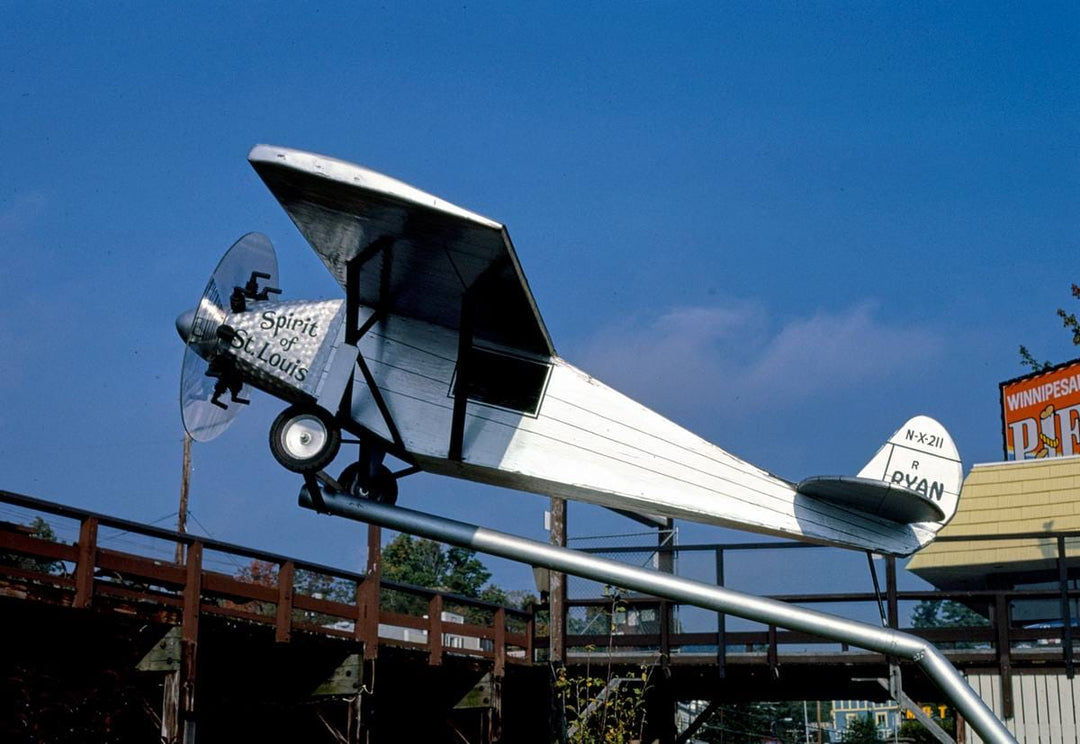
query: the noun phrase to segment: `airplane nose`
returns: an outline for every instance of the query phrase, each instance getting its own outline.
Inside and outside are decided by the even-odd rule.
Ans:
[[[178,315],[175,321],[176,330],[185,344],[189,342],[193,328],[195,319],[195,309],[190,309]]]

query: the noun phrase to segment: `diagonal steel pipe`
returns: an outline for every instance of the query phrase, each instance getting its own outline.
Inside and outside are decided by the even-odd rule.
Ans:
[[[931,678],[982,739],[991,744],[1016,744],[1015,738],[953,666],[931,643],[910,634],[855,621],[769,599],[627,565],[611,560],[425,513],[334,493],[322,493],[313,497],[306,486],[301,492],[299,502],[301,507],[365,522],[518,561],[783,628],[799,631],[914,662]]]

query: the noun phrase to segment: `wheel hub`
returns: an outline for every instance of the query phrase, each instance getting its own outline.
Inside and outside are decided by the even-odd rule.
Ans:
[[[315,456],[324,447],[328,436],[325,426],[317,417],[310,415],[305,415],[296,418],[286,426],[283,438],[283,443],[290,455],[299,459],[305,459]]]

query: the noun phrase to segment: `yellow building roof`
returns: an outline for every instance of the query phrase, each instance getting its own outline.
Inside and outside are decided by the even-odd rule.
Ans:
[[[985,535],[1030,532],[1080,531],[1080,456],[1065,457],[975,465],[963,484],[958,510],[950,523],[940,532],[939,536]],[[937,585],[976,574],[1028,571],[1052,568],[1057,558],[1056,538],[1043,539],[943,542],[935,542],[917,553],[907,564],[908,569]],[[1068,556],[1080,556],[1080,539],[1068,539],[1066,546]]]

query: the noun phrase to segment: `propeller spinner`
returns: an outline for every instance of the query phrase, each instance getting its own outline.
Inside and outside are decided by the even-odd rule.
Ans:
[[[222,324],[229,313],[239,311],[247,299],[266,299],[267,292],[277,292],[278,267],[276,254],[269,238],[261,233],[252,232],[239,239],[223,256],[208,282],[197,307],[182,314],[176,320],[177,331],[186,344],[182,369],[180,397],[182,419],[185,430],[195,441],[209,441],[223,433],[247,401],[245,393],[248,389],[227,358],[219,353],[220,345],[226,342],[230,329]]]

